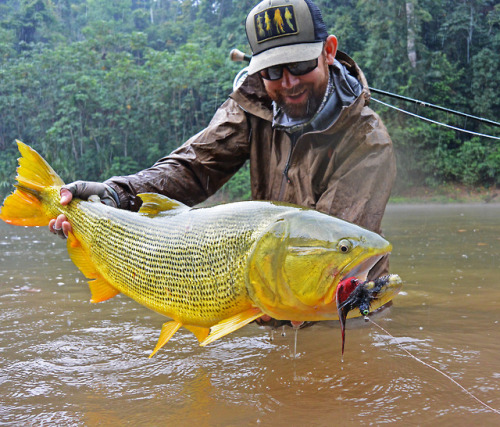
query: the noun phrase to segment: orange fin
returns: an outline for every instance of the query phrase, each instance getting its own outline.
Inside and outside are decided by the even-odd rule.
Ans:
[[[159,194],[151,193],[142,193],[137,195],[142,199],[143,202],[139,211],[139,213],[146,216],[153,217],[157,216],[161,214],[175,215],[181,210],[190,208],[182,203],[175,200]]]
[[[111,285],[101,276],[96,279],[89,282],[89,286],[92,294],[91,301],[92,303],[96,303],[105,301],[115,296],[121,292]]]
[[[44,226],[48,224],[52,216],[46,212],[43,205],[42,194],[45,189],[49,187],[65,185],[63,181],[44,159],[33,149],[20,141],[17,141],[18,146],[21,156],[18,160],[19,166],[17,170],[18,174],[16,178],[18,182],[15,192],[6,198],[0,212],[0,219],[12,225],[27,226]]]
[[[72,232],[70,232],[67,241],[67,247],[70,258],[73,262],[87,278],[95,280],[88,281],[92,297],[90,302],[95,303],[105,301],[115,296],[121,292],[115,288],[99,273],[87,252],[80,242]]]
[[[210,329],[205,327],[194,326],[188,325],[183,325],[184,327],[194,334],[200,343],[204,341],[210,333]]]
[[[67,249],[70,257],[73,262],[87,278],[92,279],[96,279],[99,275],[99,274],[89,255],[74,234],[75,233],[70,232],[68,236],[67,241]]]
[[[0,219],[12,225],[25,226],[44,226],[48,224],[48,220],[43,215],[43,209],[41,201],[34,195],[18,187],[15,192],[8,196],[5,200],[0,212]]]
[[[18,140],[16,140],[21,156],[18,160],[19,166],[17,170],[18,174],[16,179],[22,187],[41,192],[45,187],[54,186],[60,186],[65,185],[63,181],[47,162],[32,148]]]
[[[180,322],[174,321],[170,321],[165,323],[164,323],[161,330],[159,339],[155,348],[148,358],[150,358],[162,347],[166,344],[169,340],[182,325]]]
[[[258,308],[252,308],[247,310],[222,321],[210,328],[210,333],[204,341],[200,343],[200,346],[205,346],[210,343],[242,327],[263,315],[264,313]]]

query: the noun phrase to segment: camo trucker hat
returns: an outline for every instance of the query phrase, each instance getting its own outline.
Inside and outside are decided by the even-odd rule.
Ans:
[[[311,0],[264,0],[254,7],[248,15],[246,21],[246,29],[247,37],[253,53],[249,66],[248,73],[253,74],[267,67],[293,62],[308,61],[319,57],[323,48],[323,43],[329,35],[318,7]]]

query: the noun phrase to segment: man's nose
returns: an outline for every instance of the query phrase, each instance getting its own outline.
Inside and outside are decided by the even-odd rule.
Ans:
[[[287,89],[291,88],[296,85],[299,81],[298,77],[289,72],[288,68],[283,68],[283,74],[281,83],[283,88]]]

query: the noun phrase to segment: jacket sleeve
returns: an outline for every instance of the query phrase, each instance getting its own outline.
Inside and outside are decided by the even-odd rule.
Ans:
[[[364,227],[381,234],[381,224],[386,205],[389,198],[396,173],[395,159],[391,139],[385,127],[376,114],[370,108],[364,107],[361,120],[356,125],[351,127],[352,134],[345,136],[336,150],[335,171],[331,177],[326,189],[317,202],[316,208]]]
[[[207,128],[191,138],[180,147],[167,156],[159,160],[151,167],[135,174],[110,178],[105,183],[115,189],[120,199],[121,208],[135,211],[139,209],[141,202],[136,194],[148,192],[162,194],[191,206],[203,201],[214,193],[242,166],[249,156],[248,122],[245,113],[234,100],[228,99],[217,111]]]

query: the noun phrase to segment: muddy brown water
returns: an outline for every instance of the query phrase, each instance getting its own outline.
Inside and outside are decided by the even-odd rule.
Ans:
[[[68,258],[64,243],[43,229],[12,227],[0,222],[0,425],[118,425],[209,426],[256,425],[291,426],[301,425],[328,426],[393,424],[398,425],[500,425],[500,415],[483,406],[449,379],[406,354],[400,346],[423,361],[445,373],[490,407],[500,410],[500,204],[485,205],[389,206],[384,222],[385,236],[392,242],[391,269],[405,280],[404,288],[391,307],[371,317],[396,339],[361,318],[347,323],[345,356],[341,360],[339,322],[325,322],[298,332],[297,355],[293,354],[295,333],[290,329],[272,334],[268,329],[252,324],[202,349],[192,334],[181,329],[153,359],[148,359],[165,318],[120,295],[102,304],[89,304],[89,291],[84,278]]]

